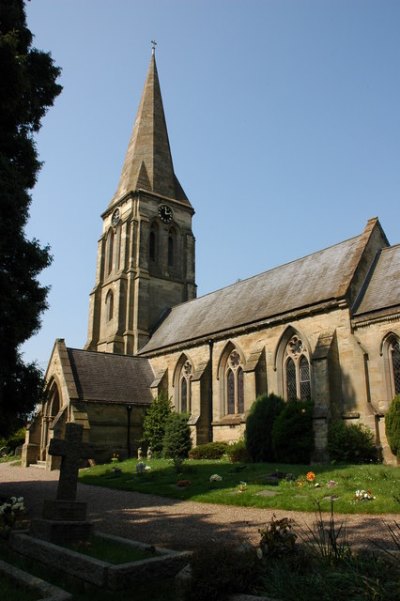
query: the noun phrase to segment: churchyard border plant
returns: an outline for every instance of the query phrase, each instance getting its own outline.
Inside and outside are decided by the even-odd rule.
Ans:
[[[80,471],[80,481],[84,483],[163,496],[176,499],[232,505],[313,512],[318,504],[323,512],[329,512],[332,499],[337,513],[369,513],[373,514],[394,513],[399,512],[400,468],[385,466],[381,464],[361,465],[328,465],[314,466],[311,471],[309,465],[290,465],[259,463],[243,463],[233,464],[225,460],[186,460],[178,477],[171,461],[163,459],[152,459],[151,470],[136,474],[137,460],[129,459],[118,464],[121,473],[112,474],[110,464],[87,468]],[[177,485],[177,481],[189,481],[190,485],[182,487]],[[369,495],[360,497],[361,491]]]

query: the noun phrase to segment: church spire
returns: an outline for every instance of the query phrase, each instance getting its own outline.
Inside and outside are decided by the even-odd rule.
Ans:
[[[191,206],[174,172],[158,76],[153,42],[153,48],[149,67],[143,92],[129,144],[117,190],[111,202],[111,206],[128,192],[142,189],[183,202]]]

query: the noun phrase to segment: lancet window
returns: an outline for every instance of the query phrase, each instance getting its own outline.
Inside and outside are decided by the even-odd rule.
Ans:
[[[289,340],[285,348],[284,361],[284,366],[285,396],[287,400],[311,400],[311,379],[309,358],[307,350],[301,339],[298,335],[294,335]]]
[[[232,350],[229,355],[226,362],[225,377],[226,403],[226,413],[231,414],[244,413],[244,383],[242,362],[239,354],[236,350]]]
[[[193,368],[191,363],[189,360],[185,360],[182,365],[180,370],[178,382],[179,396],[179,410],[184,413],[191,413],[191,382],[193,374]]]
[[[399,339],[393,336],[389,342],[389,360],[391,375],[391,377],[394,395],[400,394],[400,343]]]

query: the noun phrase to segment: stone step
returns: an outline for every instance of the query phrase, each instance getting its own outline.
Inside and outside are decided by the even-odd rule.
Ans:
[[[38,460],[36,463],[32,464],[29,465],[29,467],[37,468],[41,469],[45,469],[46,467],[46,461],[41,461]]]

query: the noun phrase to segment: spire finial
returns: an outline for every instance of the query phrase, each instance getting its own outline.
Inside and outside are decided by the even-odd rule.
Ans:
[[[152,55],[156,54],[155,53],[156,48],[157,44],[158,43],[154,40],[151,40],[152,48]]]

